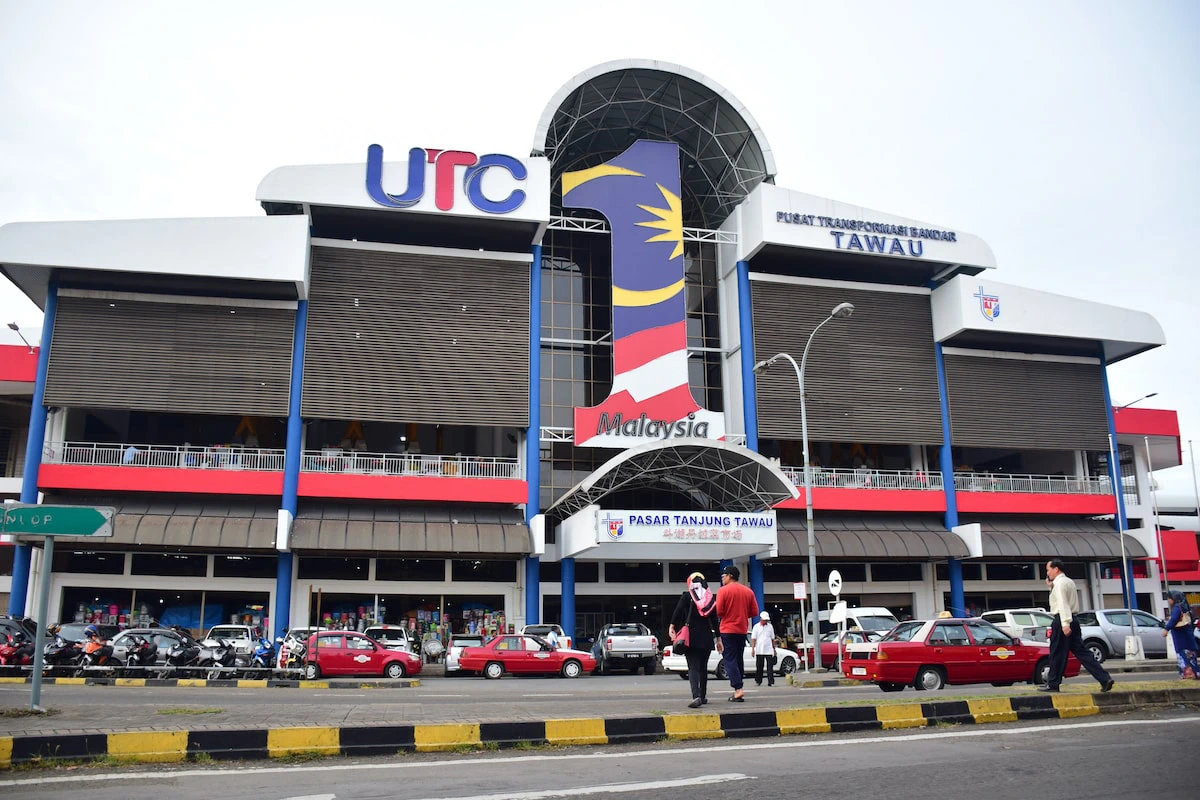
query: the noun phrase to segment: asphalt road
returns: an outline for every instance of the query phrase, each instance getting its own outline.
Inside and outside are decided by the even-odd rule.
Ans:
[[[204,765],[182,768],[86,768],[8,773],[0,781],[1,795],[28,798],[83,798],[101,800],[170,797],[174,800],[238,800],[347,800],[367,798],[410,800],[534,800],[553,797],[615,797],[644,800],[675,796],[691,799],[887,797],[891,800],[959,800],[964,797],[1064,798],[1071,797],[1135,798],[1196,796],[1196,772],[1170,767],[1181,744],[1200,740],[1200,713],[1181,711],[1088,719],[831,736],[809,736],[616,747],[515,751],[456,756],[439,754],[363,759],[329,759],[317,763]]]

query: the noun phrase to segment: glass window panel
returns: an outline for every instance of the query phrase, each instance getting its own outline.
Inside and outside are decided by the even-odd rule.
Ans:
[[[125,553],[69,550],[56,549],[53,555],[53,572],[68,573],[82,573],[120,575],[124,572]],[[9,552],[9,570],[6,574],[11,574],[12,556]],[[5,547],[0,549],[12,552],[12,547]]]
[[[451,561],[451,573],[453,581],[516,582],[516,561],[486,560],[456,560]]]
[[[131,572],[135,575],[179,576],[204,577],[207,573],[207,556],[198,555],[143,553],[133,553]]]
[[[445,577],[445,559],[404,559],[378,558],[376,564],[376,576],[378,580],[399,581],[443,581]]]

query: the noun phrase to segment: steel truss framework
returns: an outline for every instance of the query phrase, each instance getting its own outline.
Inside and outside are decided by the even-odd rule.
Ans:
[[[682,152],[685,225],[706,230],[718,228],[731,212],[761,181],[773,182],[775,171],[773,156],[760,127],[738,99],[706,76],[676,65],[652,61],[628,60],[602,65],[579,76],[559,90],[544,113],[535,134],[533,153],[551,159],[553,176],[594,166],[619,154],[638,138],[677,142]]]
[[[799,498],[799,491],[773,461],[743,447],[723,442],[696,438],[685,438],[659,443],[653,442],[630,449],[616,456],[570,490],[546,511],[547,516],[558,522],[615,492],[638,488],[668,491],[688,497],[696,509],[733,512],[756,512],[768,510],[783,500]]]
[[[552,215],[548,228],[553,229],[607,234],[611,232],[606,220],[602,220],[582,217],[571,217]],[[683,241],[712,242],[723,244],[738,244],[738,234],[733,231],[715,230],[684,227],[683,232]]]

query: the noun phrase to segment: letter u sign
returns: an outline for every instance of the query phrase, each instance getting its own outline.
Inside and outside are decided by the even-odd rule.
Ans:
[[[588,208],[599,212],[610,222],[612,251],[613,385],[608,398],[597,407],[575,409],[575,445],[624,448],[644,442],[684,436],[724,438],[724,415],[702,409],[692,396],[688,382],[683,226],[678,145],[668,142],[638,141],[612,160],[587,169],[562,174],[562,205],[569,208]],[[623,425],[644,415],[648,422],[636,425]]]
[[[455,167],[464,167],[462,182],[463,191],[473,207],[486,213],[503,214],[516,210],[524,203],[527,194],[521,189],[512,189],[504,199],[494,200],[483,195],[482,185],[485,173],[489,168],[499,168],[507,171],[515,181],[524,181],[527,177],[527,167],[515,157],[499,154],[489,154],[481,156],[465,151],[410,148],[407,166],[407,181],[405,191],[399,194],[392,194],[384,190],[382,183],[383,163],[383,148],[375,143],[368,148],[366,176],[366,190],[374,202],[389,208],[404,209],[417,205],[424,197],[427,165],[434,165],[435,207],[442,211],[451,211],[455,204]]]

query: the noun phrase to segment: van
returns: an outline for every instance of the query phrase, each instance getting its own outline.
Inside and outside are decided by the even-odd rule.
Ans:
[[[859,608],[848,608],[846,612],[846,630],[857,628],[866,631],[873,631],[882,635],[891,630],[899,621],[889,609],[882,607],[863,607]],[[837,630],[839,625],[829,622],[830,610],[820,611],[818,617],[821,635]],[[811,636],[812,616],[810,612],[808,622]]]

